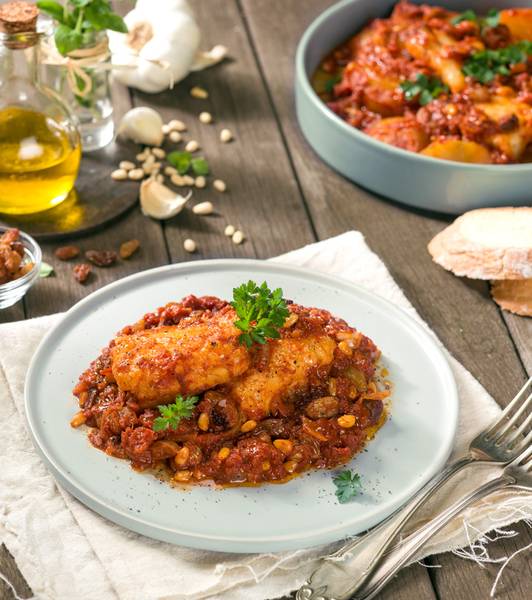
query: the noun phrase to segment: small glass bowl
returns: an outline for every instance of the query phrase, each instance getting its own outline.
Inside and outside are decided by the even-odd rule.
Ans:
[[[24,251],[23,264],[30,262],[34,264],[33,268],[23,276],[19,278],[4,284],[0,284],[0,310],[11,306],[23,297],[39,276],[42,259],[42,255],[41,248],[33,238],[21,231],[18,238],[24,246]],[[8,228],[0,226],[0,236],[7,231]]]

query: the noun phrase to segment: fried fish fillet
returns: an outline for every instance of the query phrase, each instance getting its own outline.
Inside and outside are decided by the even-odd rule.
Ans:
[[[249,351],[237,341],[241,332],[234,326],[235,314],[232,310],[213,314],[209,319],[201,320],[186,325],[164,326],[117,337],[111,350],[111,365],[113,375],[120,389],[134,394],[143,408],[173,401],[178,394],[187,395],[197,394],[218,385],[228,383],[246,371],[250,365]]]
[[[229,384],[230,394],[240,406],[246,418],[259,420],[269,415],[274,400],[288,400],[297,393],[308,391],[311,373],[332,363],[337,341],[325,334],[310,334],[305,336],[292,338],[288,337],[271,341],[264,349],[264,356],[259,357],[247,371],[233,383]]]

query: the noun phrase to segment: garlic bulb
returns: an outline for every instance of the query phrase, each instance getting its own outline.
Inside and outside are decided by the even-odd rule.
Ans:
[[[140,144],[152,146],[157,146],[161,145],[164,136],[162,131],[163,123],[162,119],[158,112],[148,107],[137,107],[128,111],[122,118],[117,131],[118,135],[122,136],[135,142]]]
[[[225,57],[227,50],[224,46],[216,46],[209,52],[199,52],[200,38],[200,31],[187,0],[157,0],[155,9],[153,0],[138,0],[134,9],[125,16],[124,20],[128,27],[128,34],[108,31],[110,48],[114,67],[113,73],[117,80],[126,85],[150,93],[157,93],[169,88],[182,79],[192,70],[199,70],[217,63]]]
[[[168,219],[178,214],[184,207],[193,193],[189,191],[186,197],[181,196],[153,178],[150,178],[142,182],[140,189],[140,203],[143,214],[158,219]]]

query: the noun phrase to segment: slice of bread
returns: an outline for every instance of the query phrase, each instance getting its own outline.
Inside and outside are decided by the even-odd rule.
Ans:
[[[472,210],[464,214],[432,239],[427,248],[435,262],[459,276],[488,280],[523,279],[532,278],[532,207],[515,208],[511,207]]]
[[[532,279],[523,279],[521,280],[501,280],[492,282],[491,293],[493,298],[503,309],[519,315],[532,317]]]

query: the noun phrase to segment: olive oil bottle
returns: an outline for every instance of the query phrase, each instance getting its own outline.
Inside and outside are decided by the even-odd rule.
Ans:
[[[55,206],[67,198],[74,185],[78,173],[81,154],[79,135],[68,110],[54,92],[40,85],[38,78],[38,49],[39,35],[36,31],[36,20],[38,12],[34,5],[14,1],[0,6],[0,213],[17,214],[27,214],[39,212]]]

